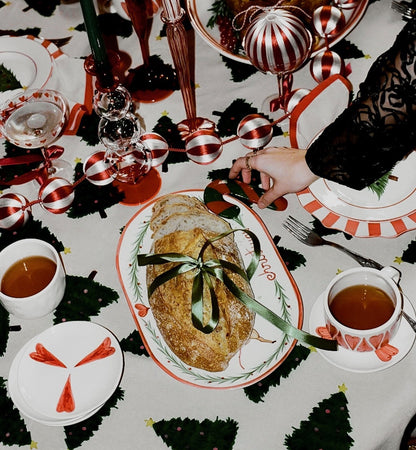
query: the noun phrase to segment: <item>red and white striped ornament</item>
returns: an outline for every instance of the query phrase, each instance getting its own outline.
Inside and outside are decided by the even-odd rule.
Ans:
[[[265,147],[271,140],[273,136],[273,130],[270,121],[260,114],[250,114],[243,118],[240,122],[237,128],[237,134],[239,137],[242,145],[250,149],[256,150]]]
[[[213,162],[221,155],[223,148],[222,142],[218,135],[212,130],[200,129],[189,135],[185,142],[185,147],[188,158],[192,161],[198,164],[209,164]]]
[[[244,48],[247,56],[252,64],[258,69],[264,72],[269,72],[273,74],[280,74],[293,71],[300,67],[309,55],[312,43],[312,37],[310,32],[306,28],[301,19],[285,9],[281,8],[261,11],[249,25],[244,40]]]
[[[337,7],[347,10],[355,9],[361,0],[335,0],[334,2]]]
[[[55,177],[47,180],[41,187],[39,191],[39,199],[43,207],[51,213],[58,214],[66,212],[72,204],[74,199],[74,189],[72,184],[63,178]]]
[[[152,162],[152,167],[156,167],[161,165],[165,161],[169,154],[169,147],[167,142],[161,135],[157,133],[149,132],[150,133],[145,133],[140,136],[140,140],[144,146],[148,148],[151,152]]]
[[[343,74],[345,67],[343,59],[336,53],[330,50],[324,50],[315,55],[310,64],[310,72],[315,81],[319,83],[333,75],[339,74]]]
[[[312,22],[315,29],[318,35],[322,37],[327,37],[339,34],[345,27],[346,20],[344,14],[342,10],[336,7],[329,5],[319,6],[314,12]]]
[[[113,176],[114,172],[111,167],[110,163],[106,157],[106,151],[99,151],[92,154],[85,162],[83,168],[84,173],[88,181],[93,184],[98,186],[102,186],[110,184],[114,180]]]
[[[25,224],[31,215],[30,208],[27,206],[29,202],[24,196],[14,193],[8,193],[0,196],[0,228],[7,230],[16,230]]]
[[[290,96],[288,98],[286,106],[286,111],[290,114],[293,110],[299,103],[302,99],[310,93],[310,90],[305,88],[300,88],[291,92]]]

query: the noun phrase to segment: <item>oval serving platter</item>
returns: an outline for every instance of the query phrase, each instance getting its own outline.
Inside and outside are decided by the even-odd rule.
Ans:
[[[212,14],[210,10],[215,2],[214,0],[187,0],[187,12],[193,27],[203,40],[210,46],[224,56],[239,62],[250,64],[249,60],[245,54],[237,54],[230,51],[221,43],[220,32],[217,25],[212,28],[208,27],[207,24]],[[366,10],[368,4],[368,0],[359,0],[355,8],[347,9],[343,10],[346,20],[345,25],[341,31],[336,35],[329,38],[329,46],[331,47],[344,38],[353,30],[363,16]],[[325,48],[325,43],[324,39],[320,39],[315,43],[311,53],[311,57],[315,56],[319,51]]]
[[[145,267],[138,267],[136,255],[140,253],[149,253],[152,243],[149,225],[153,205],[157,199],[145,206],[136,213],[125,226],[117,248],[116,265],[120,281],[129,307],[146,348],[153,359],[163,370],[178,381],[203,388],[214,389],[231,389],[245,387],[257,382],[275,370],[287,357],[292,350],[296,342],[260,316],[256,316],[253,336],[232,359],[227,369],[221,372],[210,372],[189,366],[181,361],[169,348],[161,336],[150,308],[147,295]],[[303,305],[299,291],[280,256],[270,235],[260,218],[249,208],[239,201],[227,196],[227,201],[237,204],[241,211],[237,222],[233,220],[228,221],[233,229],[247,228],[254,232],[261,242],[261,256],[259,266],[251,281],[256,300],[263,304],[294,326],[301,328],[303,321]],[[236,232],[235,239],[246,266],[250,262],[252,251],[251,240],[242,232]],[[203,190],[180,191],[179,193],[203,199]]]

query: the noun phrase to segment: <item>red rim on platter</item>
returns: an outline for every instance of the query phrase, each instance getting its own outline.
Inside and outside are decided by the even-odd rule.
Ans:
[[[213,6],[214,0],[186,0],[187,10],[191,23],[196,31],[205,42],[224,56],[235,60],[239,62],[250,64],[249,60],[245,54],[235,54],[228,50],[225,46],[221,44],[220,32],[216,24],[213,29],[206,26],[212,14],[210,10]],[[331,47],[344,38],[353,30],[363,16],[370,0],[358,0],[356,8],[343,10],[346,19],[345,26],[339,34],[329,37],[329,46]],[[311,57],[312,57],[321,50],[325,48],[325,43],[322,38],[314,46],[312,50]]]
[[[116,265],[120,282],[130,310],[147,351],[159,367],[176,380],[197,387],[211,389],[230,389],[246,387],[259,381],[275,370],[287,357],[294,348],[296,341],[286,335],[280,330],[258,315],[253,328],[264,342],[254,336],[232,359],[227,369],[221,372],[211,372],[191,367],[183,362],[169,349],[159,331],[149,305],[146,286],[146,267],[138,267],[136,255],[140,253],[149,253],[152,242],[149,224],[155,199],[138,211],[125,226],[117,248]],[[279,254],[267,229],[257,214],[241,202],[228,196],[226,200],[240,206],[240,217],[242,224],[256,234],[262,244],[262,261],[252,279],[251,283],[256,299],[296,327],[301,328],[303,323],[303,305],[299,290]],[[242,233],[236,233],[234,238],[247,265],[252,249]],[[186,190],[179,193],[202,199],[204,190]],[[232,228],[242,228],[241,223],[228,220]]]

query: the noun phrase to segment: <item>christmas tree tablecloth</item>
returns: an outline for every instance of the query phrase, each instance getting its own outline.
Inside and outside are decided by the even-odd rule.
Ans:
[[[112,187],[99,188],[83,182],[77,187],[74,205],[66,214],[53,215],[38,204],[32,207],[33,220],[17,232],[0,232],[0,248],[17,239],[35,236],[53,243],[61,253],[67,272],[69,290],[55,314],[35,321],[19,320],[0,309],[0,400],[3,418],[0,422],[0,448],[52,450],[80,449],[127,450],[141,449],[242,450],[329,449],[390,450],[397,449],[407,423],[416,411],[415,396],[416,355],[413,347],[406,357],[387,369],[370,373],[355,373],[330,365],[314,348],[297,344],[284,362],[273,372],[259,382],[242,389],[200,389],[181,383],[167,375],[150,357],[136,328],[119,282],[115,264],[118,241],[123,228],[139,207],[122,206],[117,190]],[[119,387],[96,415],[81,423],[65,427],[47,427],[19,414],[7,392],[8,373],[14,357],[26,342],[41,331],[64,320],[91,320],[108,328],[119,338],[125,359],[124,373]],[[303,328],[309,332],[309,318],[314,304],[330,280],[340,271],[356,266],[355,261],[329,247],[309,248],[295,240],[282,227],[283,220],[291,214],[327,237],[386,265],[392,265],[402,272],[402,288],[414,306],[416,247],[416,232],[411,231],[392,239],[358,239],[324,227],[300,206],[296,195],[288,195],[285,211],[257,210],[268,229],[281,256],[299,289],[303,302]],[[195,84],[198,115],[215,121],[220,139],[227,140],[234,136],[240,120],[248,114],[263,113],[263,100],[276,91],[275,76],[259,73],[253,67],[224,58],[197,35],[195,39]],[[10,0],[0,3],[0,33],[4,35],[31,35],[54,42],[79,71],[74,75],[85,82],[82,61],[90,52],[79,3],[75,2]],[[374,59],[389,46],[404,23],[385,0],[370,1],[364,16],[351,33],[335,47],[348,66],[350,79],[355,93]],[[183,152],[172,152],[159,170],[162,182],[160,195],[185,189],[204,189],[212,180],[225,179],[233,160],[248,151],[236,140],[230,140],[215,163],[204,166],[191,163]],[[186,118],[180,91],[172,85],[173,93],[163,101],[138,104],[137,112],[144,130],[159,132],[175,149],[185,148],[175,124]],[[131,58],[131,69],[142,63],[139,43],[130,23],[117,14],[121,2],[113,0],[113,4],[99,1],[104,38]],[[76,134],[64,135],[57,143],[65,149],[62,157],[72,165],[72,182],[81,176],[83,163],[93,151],[102,150],[97,135],[98,116],[86,113]],[[34,182],[10,187],[4,182],[30,169],[26,166],[0,167],[0,188],[3,192],[19,192],[31,201],[37,198],[38,188]],[[157,13],[153,19],[149,52],[168,65],[172,63],[163,23]],[[317,84],[306,65],[295,73],[293,88],[313,89]],[[290,146],[289,125],[285,122],[274,127],[272,145]],[[0,139],[0,157],[22,155],[17,149]],[[10,74],[0,71],[0,75],[10,84]]]

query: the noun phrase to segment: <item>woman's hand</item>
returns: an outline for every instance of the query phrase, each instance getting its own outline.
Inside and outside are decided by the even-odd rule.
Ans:
[[[260,199],[257,204],[259,208],[264,208],[271,204],[274,200],[287,193],[293,193],[301,191],[308,186],[319,177],[312,173],[307,164],[305,158],[306,150],[297,149],[282,147],[270,147],[254,153],[248,153],[246,156],[238,158],[230,169],[229,178],[234,179],[241,171],[243,183],[250,183],[251,179],[251,170],[254,169],[260,172],[262,187],[266,191]]]

